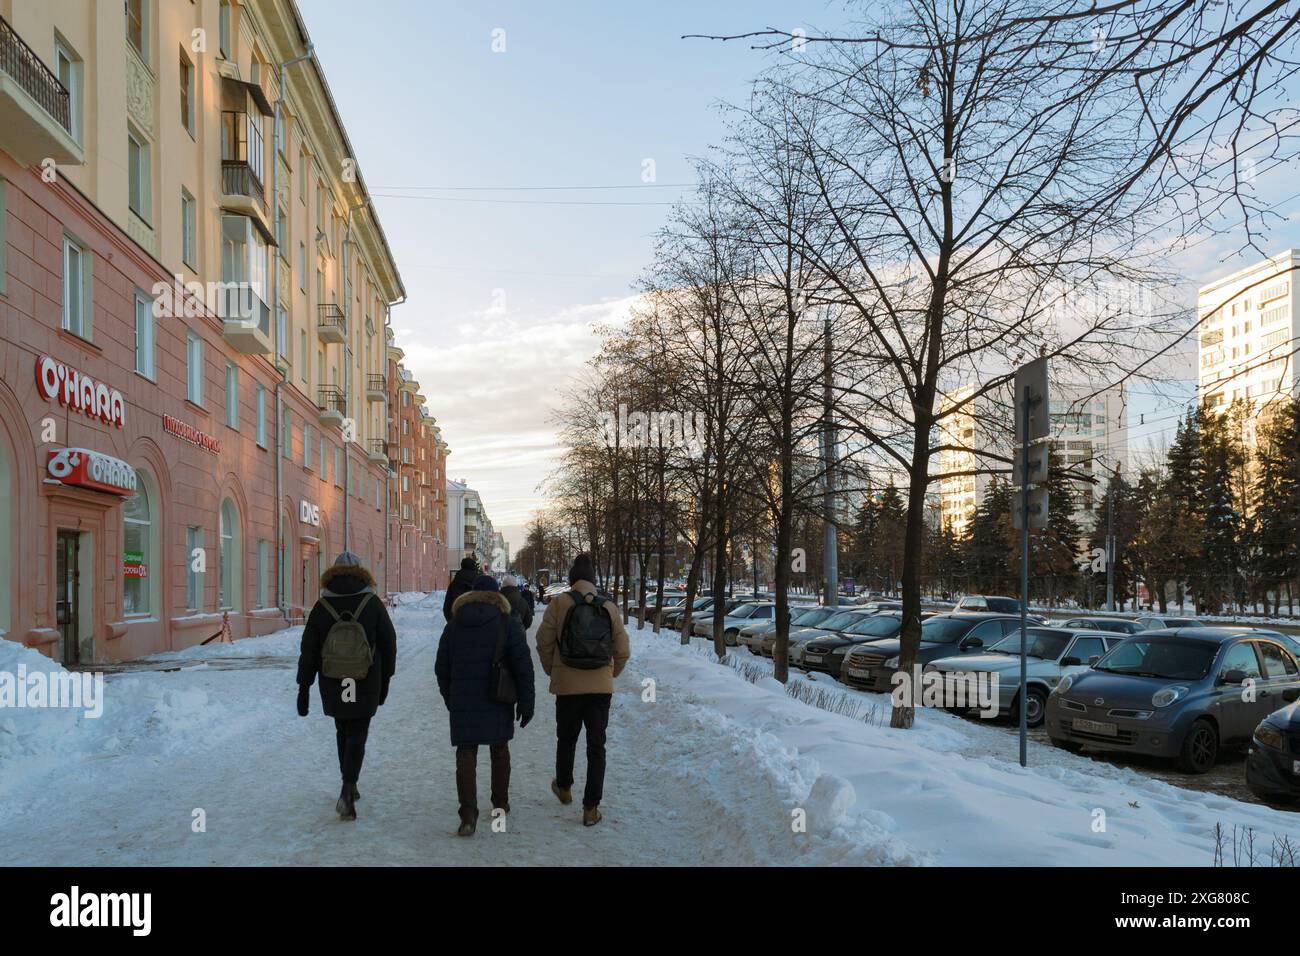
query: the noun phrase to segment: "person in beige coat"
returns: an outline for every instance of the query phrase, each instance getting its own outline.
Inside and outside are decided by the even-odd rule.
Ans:
[[[599,822],[606,761],[605,742],[614,682],[630,658],[630,642],[616,605],[597,596],[593,563],[587,554],[579,554],[569,573],[570,591],[555,597],[549,603],[537,632],[537,650],[541,665],[550,679],[550,691],[556,698],[557,749],[556,774],[550,786],[562,804],[571,804],[575,757],[578,737],[586,729],[587,772],[583,797],[583,824],[590,827]],[[561,651],[562,633],[570,612],[576,606],[574,591],[585,600],[593,598],[602,605],[609,619],[608,662],[598,666],[580,667],[567,665]]]

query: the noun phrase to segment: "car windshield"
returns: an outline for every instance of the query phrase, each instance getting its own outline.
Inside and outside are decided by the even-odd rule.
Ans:
[[[791,618],[791,623],[803,626],[812,626],[823,621],[834,612],[828,608],[813,608],[795,612]]]
[[[692,607],[696,610],[705,608],[708,605],[712,603],[712,598],[706,597],[696,599]]]
[[[1071,635],[1043,629],[1029,628],[1027,634],[1026,656],[1047,660],[1058,659]],[[1019,656],[1021,649],[1021,636],[1018,630],[988,647],[988,651]]]
[[[1118,645],[1102,657],[1094,667],[1101,671],[1174,680],[1199,680],[1208,674],[1218,650],[1218,644],[1196,640],[1180,640],[1176,638],[1156,639],[1131,638]]]
[[[838,612],[833,614],[818,626],[828,630],[842,630],[859,619],[860,615],[853,612]]]
[[[1016,600],[1005,598],[986,598],[988,610],[999,613],[1019,613],[1020,609],[1020,602]]]
[[[739,618],[746,618],[753,614],[759,605],[750,603],[741,605],[728,612],[728,616]]]
[[[980,622],[972,619],[935,617],[923,622],[921,630],[921,642],[947,644],[954,643]]]
[[[864,618],[848,627],[844,633],[850,634],[883,637],[890,637],[896,635],[901,626],[901,619],[891,616],[874,616]]]

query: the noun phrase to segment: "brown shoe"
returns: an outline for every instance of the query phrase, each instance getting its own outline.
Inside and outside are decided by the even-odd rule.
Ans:
[[[552,791],[557,797],[562,804],[567,805],[571,804],[572,800],[571,788],[563,788],[559,786],[557,780],[553,779],[551,782],[551,787]]]
[[[602,817],[598,807],[591,807],[589,808],[584,808],[583,815],[583,825],[587,827],[593,826],[600,822]]]

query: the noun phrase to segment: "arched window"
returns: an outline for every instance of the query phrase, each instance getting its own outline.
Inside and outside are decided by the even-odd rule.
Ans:
[[[134,495],[126,499],[123,506],[123,520],[124,524],[122,561],[124,586],[123,611],[126,616],[141,616],[153,613],[154,546],[154,523],[149,480],[144,472],[137,470],[137,487]]]
[[[223,501],[220,511],[219,542],[219,604],[222,609],[234,609],[238,607],[240,598],[239,587],[241,576],[240,558],[241,544],[238,514],[232,500],[228,498]]]

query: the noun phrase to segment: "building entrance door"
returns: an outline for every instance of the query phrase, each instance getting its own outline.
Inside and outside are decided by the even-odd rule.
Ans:
[[[77,665],[80,661],[80,619],[82,611],[80,604],[80,533],[61,529],[57,531],[56,552],[56,618],[62,649],[62,662],[66,665]]]

